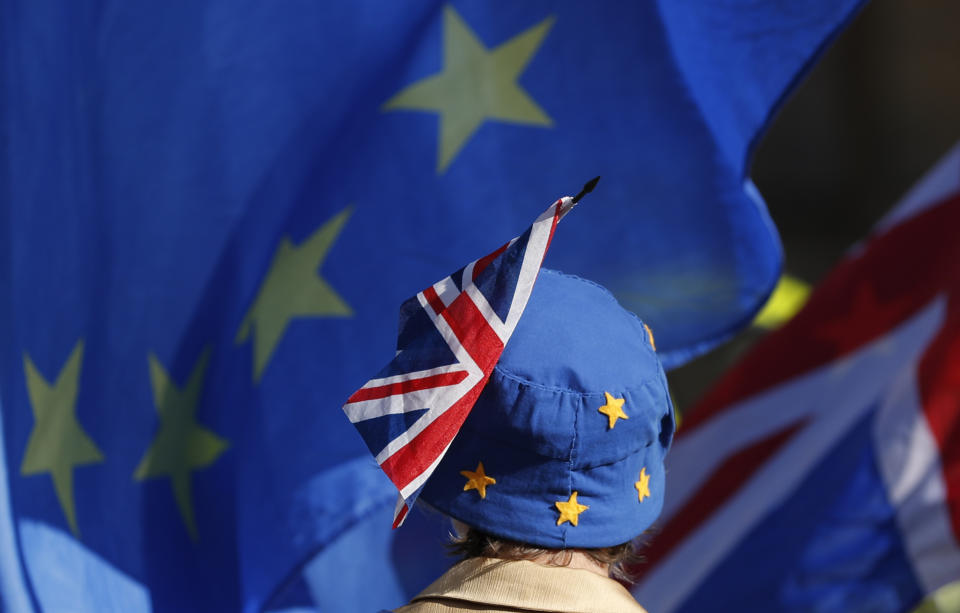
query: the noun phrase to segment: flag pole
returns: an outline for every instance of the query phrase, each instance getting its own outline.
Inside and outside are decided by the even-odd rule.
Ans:
[[[589,193],[594,189],[598,182],[601,176],[597,176],[589,181],[584,185],[582,189],[577,195],[573,197],[572,202],[574,204],[578,203],[582,197]]]

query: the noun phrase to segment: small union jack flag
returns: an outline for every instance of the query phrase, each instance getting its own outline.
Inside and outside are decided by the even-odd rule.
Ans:
[[[378,463],[400,492],[393,525],[396,529],[401,524],[423,486],[444,455],[481,392],[525,309],[558,221],[573,207],[581,195],[556,200],[523,234],[410,298],[401,306],[397,354],[382,371],[349,398],[343,409],[360,433]]]

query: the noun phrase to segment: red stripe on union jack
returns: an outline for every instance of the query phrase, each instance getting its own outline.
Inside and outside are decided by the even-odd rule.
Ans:
[[[378,387],[363,388],[354,393],[349,399],[349,403],[385,398],[394,395],[456,384],[465,379],[469,374],[465,371],[458,371],[399,381]]]
[[[396,357],[373,379],[352,395],[343,408],[349,419],[356,425],[378,463],[400,492],[393,527],[401,524],[418,493],[444,455],[479,396],[525,308],[557,224],[574,204],[569,196],[553,203],[522,235],[421,292],[401,307],[401,340]]]

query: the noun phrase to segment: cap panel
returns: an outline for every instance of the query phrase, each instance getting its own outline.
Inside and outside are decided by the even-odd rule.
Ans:
[[[454,442],[472,436],[478,436],[486,440],[499,440],[511,445],[522,445],[542,457],[568,461],[573,443],[571,436],[581,401],[581,394],[548,388],[518,379],[508,374],[494,370],[490,380],[484,389]]]
[[[608,407],[605,393],[583,395],[573,455],[573,467],[584,468],[611,463],[630,456],[651,445],[659,445],[660,423],[669,406],[669,395],[662,386],[655,371],[651,379],[645,380],[638,386],[628,389],[613,387],[608,392],[625,417],[617,418],[611,428],[609,415],[599,409]]]
[[[578,492],[578,501],[590,507],[581,514],[578,526],[568,528],[564,536],[565,547],[588,548],[615,546],[636,538],[654,522],[662,509],[664,492],[663,449],[656,444],[619,462],[572,472],[573,489]],[[645,484],[650,493],[641,500],[636,486],[641,479],[641,470],[645,476]]]
[[[569,497],[570,477],[569,464],[565,461],[543,457],[518,444],[473,437],[452,447],[427,483],[420,497],[438,510],[482,531],[505,538],[552,548],[563,548],[562,531],[556,526],[557,514],[553,501]],[[487,485],[483,498],[476,489],[463,490],[468,480],[460,471],[474,471],[482,461],[485,474],[496,480],[495,484]]]
[[[624,387],[626,382],[642,381],[646,374],[655,372],[661,367],[641,321],[631,313],[623,309],[606,289],[586,280],[547,269],[542,269],[526,309],[500,359],[496,369],[537,386],[586,393],[598,393],[615,386]]]

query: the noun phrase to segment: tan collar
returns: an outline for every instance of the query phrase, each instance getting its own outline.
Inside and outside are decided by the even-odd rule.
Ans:
[[[542,565],[527,561],[509,561],[486,558],[475,558],[460,562],[414,598],[412,602],[441,598],[534,611],[580,613],[646,613],[625,588],[614,580],[584,570]]]

